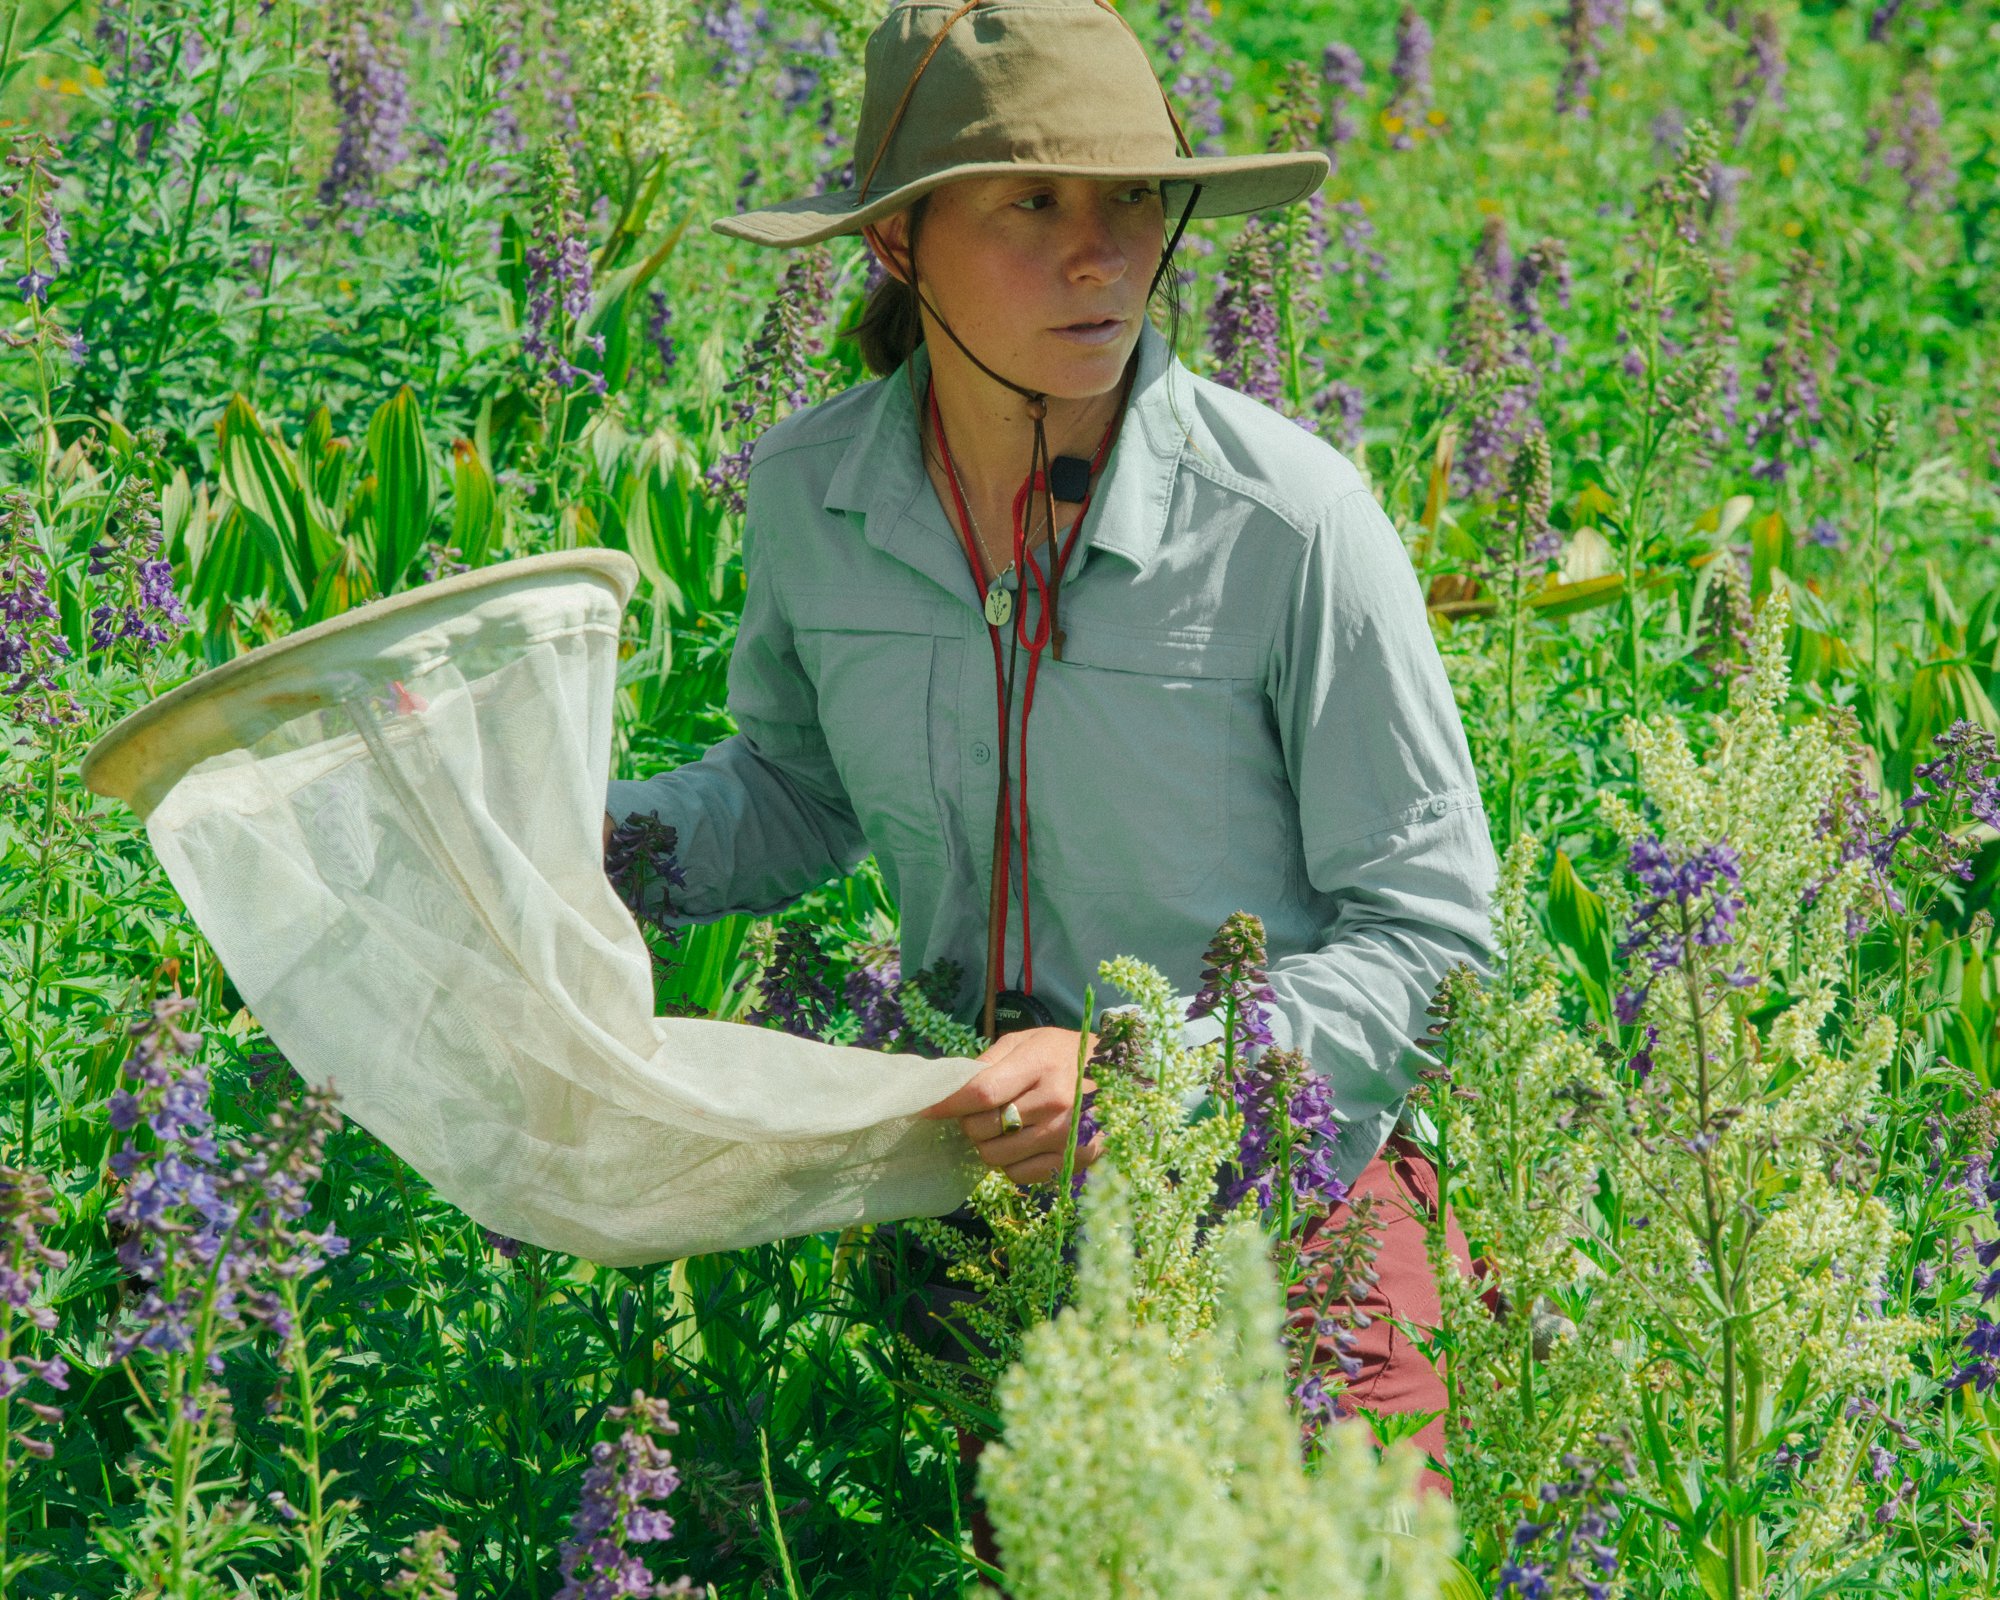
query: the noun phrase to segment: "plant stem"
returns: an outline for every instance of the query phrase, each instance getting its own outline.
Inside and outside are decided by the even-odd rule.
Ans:
[[[37,860],[37,902],[31,934],[31,948],[24,1016],[23,1053],[24,1074],[19,1165],[24,1169],[31,1167],[39,1089],[37,1081],[39,1046],[38,1017],[48,899],[52,881],[50,865],[54,852],[57,782],[63,742],[59,733],[50,739],[45,779],[41,845]]]

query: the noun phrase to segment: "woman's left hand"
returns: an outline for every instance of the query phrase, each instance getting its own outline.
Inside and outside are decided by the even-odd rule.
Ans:
[[[1071,1131],[1081,1036],[1077,1029],[1028,1028],[1003,1035],[978,1058],[984,1068],[957,1092],[920,1113],[928,1118],[956,1117],[986,1165],[1002,1169],[1017,1185],[1024,1186],[1061,1174]],[[1076,1150],[1076,1170],[1081,1171],[1103,1152],[1101,1133]],[[1023,1125],[1011,1134],[1002,1129],[1002,1109],[1011,1101],[1020,1113]],[[1095,1090],[1095,1081],[1085,1076],[1083,1090]],[[1088,1047],[1094,1051],[1097,1039],[1092,1035]]]

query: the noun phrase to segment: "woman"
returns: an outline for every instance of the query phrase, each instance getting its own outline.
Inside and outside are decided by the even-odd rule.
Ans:
[[[679,830],[687,886],[675,896],[684,922],[775,911],[874,853],[900,910],[906,971],[950,956],[978,979],[956,1009],[995,1040],[979,1075],[930,1114],[958,1118],[982,1159],[1026,1185],[1058,1172],[1069,1135],[1083,988],[1110,954],[1140,956],[1192,995],[1208,938],[1239,907],[1265,922],[1276,1043],[1300,1050],[1328,1080],[1342,1127],[1338,1176],[1392,1202],[1351,1396],[1375,1410],[1442,1409],[1438,1376],[1386,1318],[1437,1319],[1418,1206],[1436,1197],[1428,1164],[1395,1132],[1434,988],[1454,963],[1484,961],[1493,858],[1464,736],[1402,543],[1352,465],[1278,412],[1190,374],[1146,317],[1189,215],[1229,215],[1304,199],[1327,172],[1319,153],[1194,158],[1128,25],[1098,0],[900,4],[870,38],[853,187],[717,221],[719,231],[780,248],[861,231],[885,274],[857,330],[875,380],[787,418],[757,442],[748,483],[745,605],[728,681],[738,732],[676,772],[610,786],[607,822],[652,809]],[[1441,1417],[1418,1440],[1443,1459]]]

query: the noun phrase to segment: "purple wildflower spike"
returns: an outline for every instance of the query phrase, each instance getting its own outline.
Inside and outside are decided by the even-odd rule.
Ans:
[[[654,1579],[643,1558],[627,1550],[627,1545],[666,1541],[672,1537],[673,1517],[657,1507],[679,1487],[680,1476],[659,1437],[679,1432],[664,1399],[653,1399],[635,1388],[629,1405],[609,1407],[605,1415],[614,1420],[631,1420],[616,1441],[600,1441],[592,1447],[592,1465],[584,1472],[579,1506],[572,1518],[572,1536],[562,1544],[559,1560],[564,1583],[554,1600],[618,1600],[622,1597],[674,1597],[696,1593],[686,1577],[670,1585]]]
[[[1279,405],[1282,397],[1279,346],[1279,320],[1274,283],[1274,266],[1268,227],[1255,216],[1246,223],[1228,257],[1210,315],[1209,342],[1216,381],[1271,406]]]

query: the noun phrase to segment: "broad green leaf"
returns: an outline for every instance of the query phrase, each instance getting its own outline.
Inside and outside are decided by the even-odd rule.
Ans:
[[[376,410],[368,428],[367,453],[375,484],[373,509],[375,590],[384,596],[397,589],[430,530],[437,499],[436,476],[415,396],[407,386]]]
[[[1557,849],[1551,873],[1548,894],[1548,918],[1552,934],[1561,946],[1572,954],[1594,986],[1594,1005],[1613,988],[1614,955],[1612,931],[1603,900],[1582,881],[1565,851]],[[1607,1009],[1601,1019],[1608,1022],[1612,1019]]]
[[[219,442],[218,467],[224,484],[261,542],[272,569],[282,580],[295,613],[304,609],[308,586],[317,574],[307,543],[306,517],[291,453],[267,436],[246,398],[234,395],[218,424]]]
[[[466,563],[474,568],[485,564],[499,526],[499,505],[494,480],[486,461],[471,441],[461,439],[453,443],[453,524],[452,543]]]
[[[1759,600],[1769,592],[1775,572],[1789,573],[1791,566],[1789,531],[1780,513],[1775,510],[1751,525],[1752,561],[1752,597]]]

